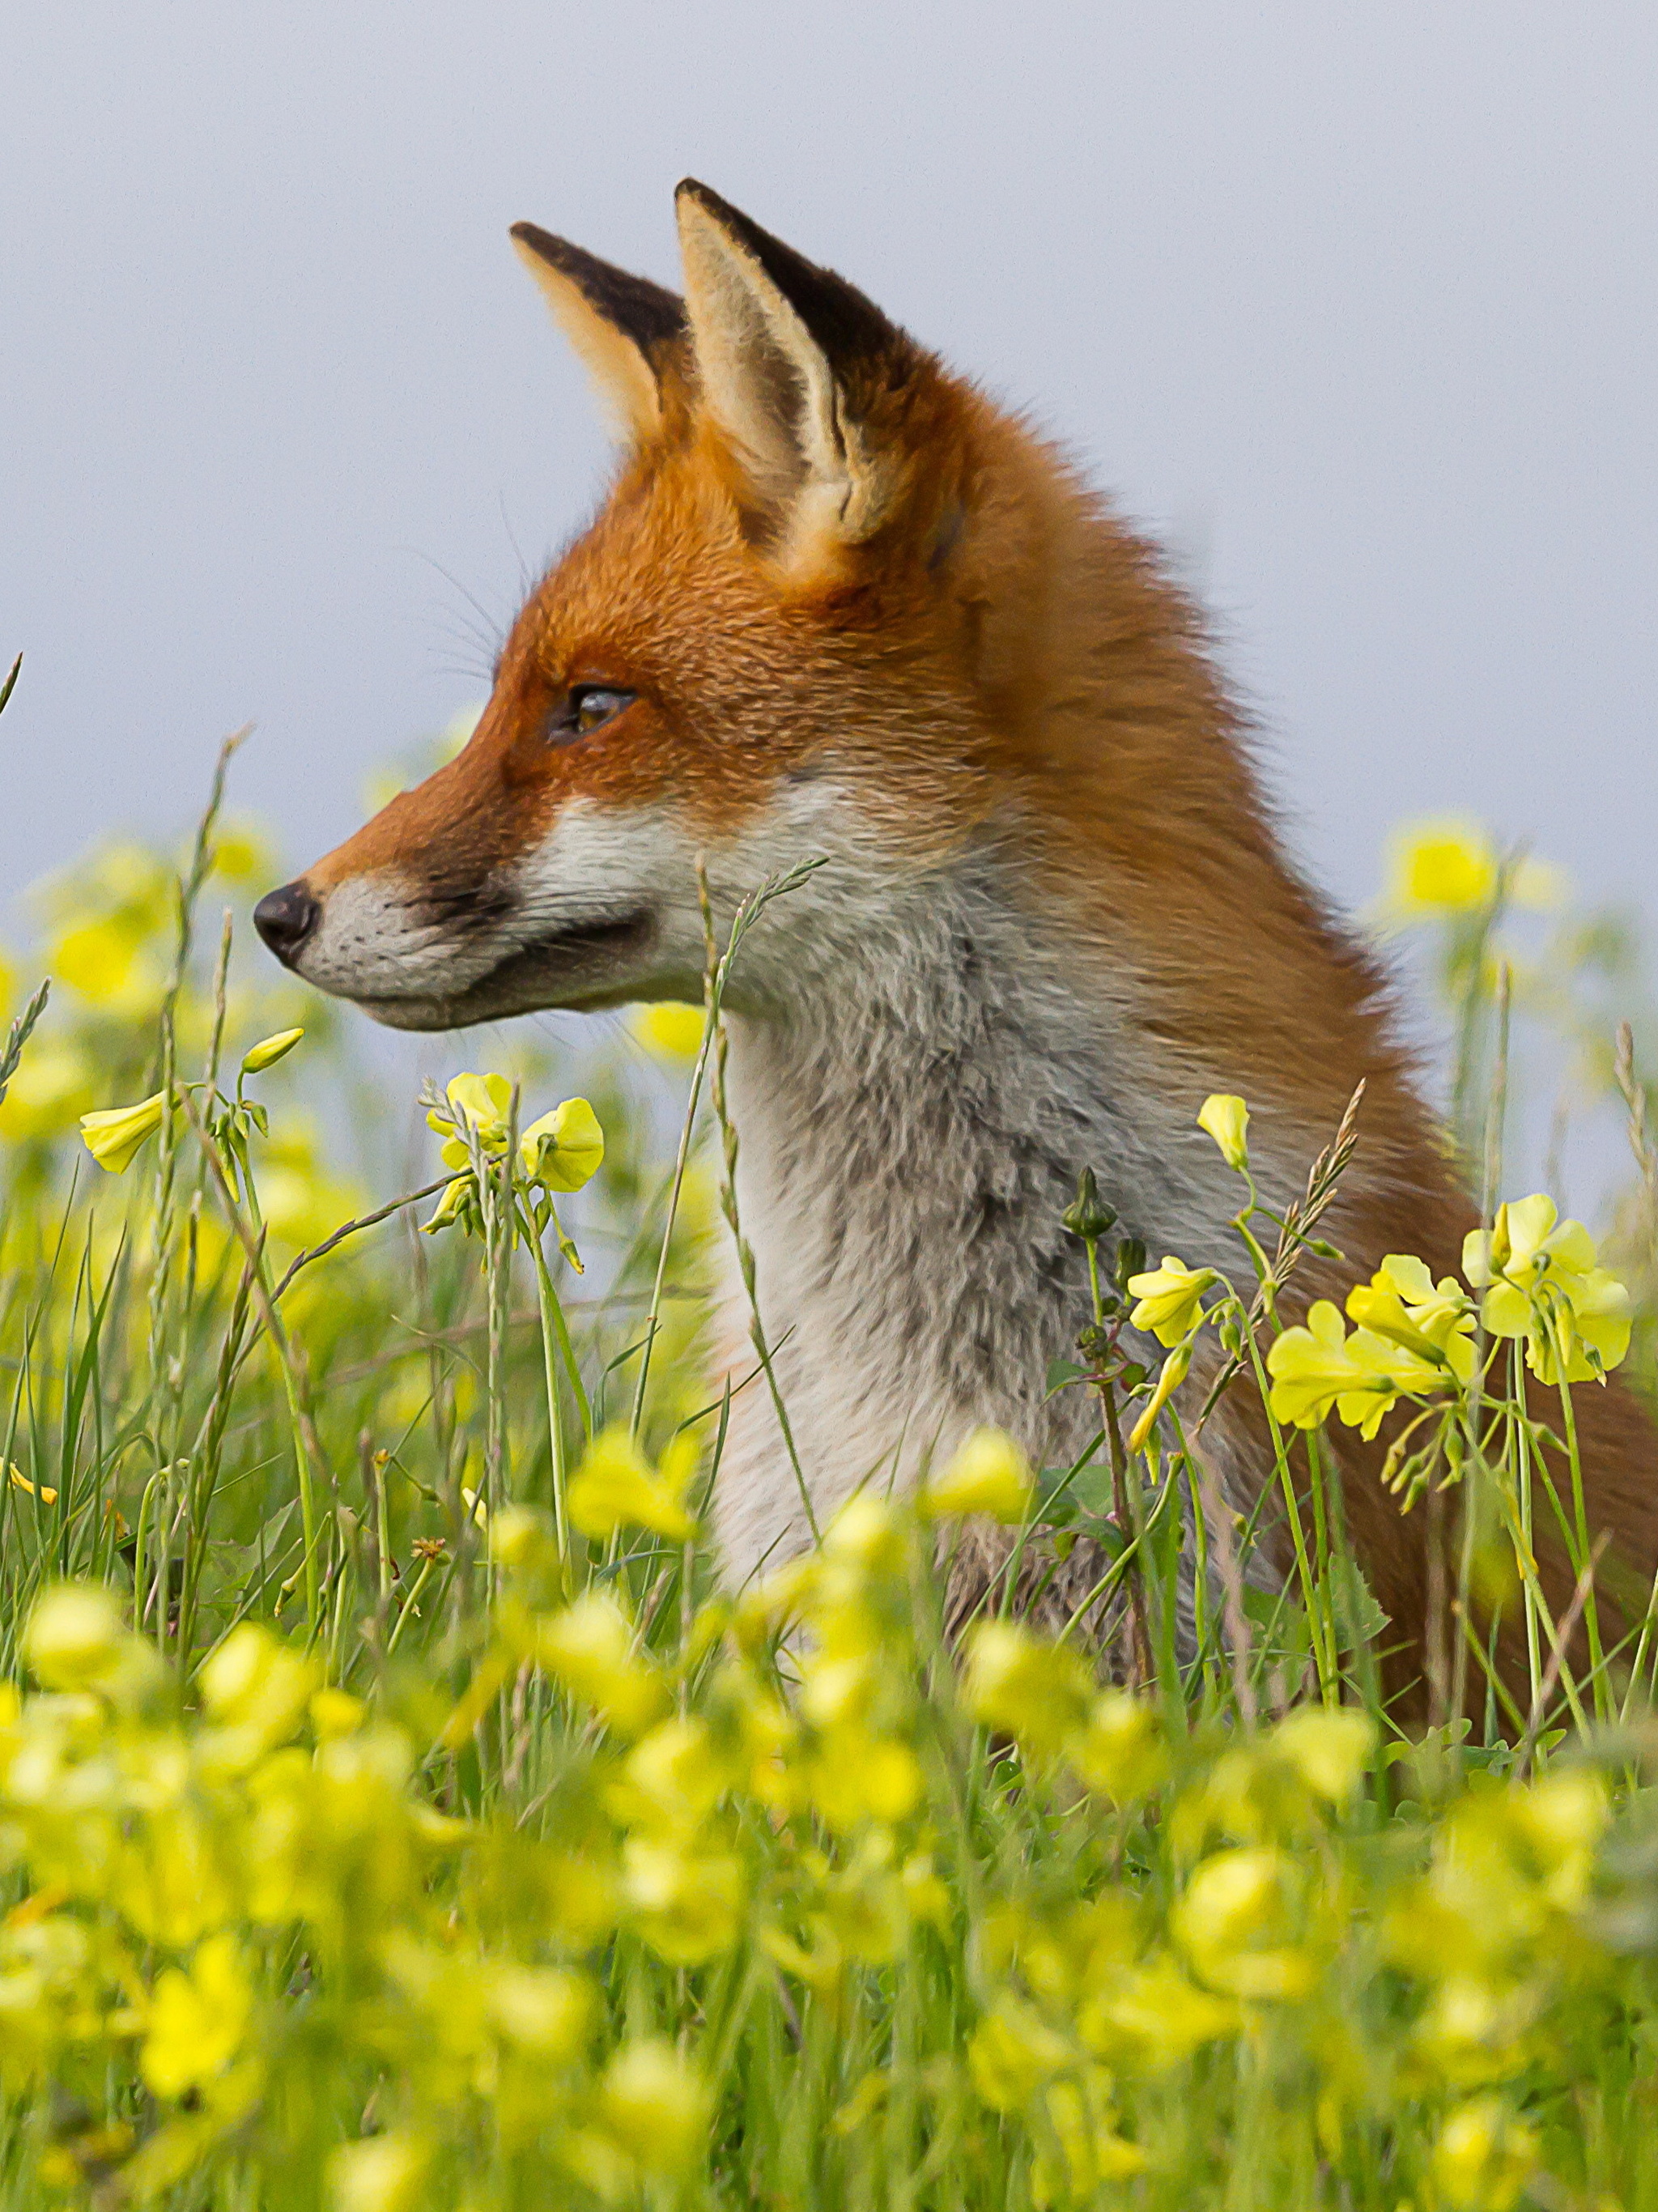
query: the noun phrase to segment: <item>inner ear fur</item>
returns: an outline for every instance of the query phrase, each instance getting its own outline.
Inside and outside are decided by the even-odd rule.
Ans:
[[[651,282],[616,267],[525,221],[512,226],[513,243],[626,438],[641,443],[659,434],[663,426],[663,389],[681,346],[686,326],[683,304],[677,295]]]
[[[902,375],[914,356],[910,343],[874,305],[838,275],[808,261],[702,185],[687,179],[677,193],[689,329],[705,405],[726,438],[754,499],[781,535],[799,545],[827,535],[850,544],[867,539],[890,512],[896,471],[884,462],[866,407],[868,397]]]

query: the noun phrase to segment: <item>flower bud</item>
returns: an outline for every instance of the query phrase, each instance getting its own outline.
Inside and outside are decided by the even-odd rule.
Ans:
[[[1134,1453],[1143,1449],[1158,1418],[1175,1390],[1184,1382],[1191,1366],[1192,1350],[1189,1340],[1177,1345],[1164,1363],[1153,1392],[1128,1438],[1128,1449]]]
[[[1247,1127],[1249,1116],[1243,1098],[1232,1094],[1212,1094],[1205,1102],[1197,1118],[1199,1126],[1212,1139],[1229,1168],[1240,1171],[1246,1170],[1248,1163]]]
[[[306,1033],[302,1027],[295,1027],[270,1036],[258,1042],[247,1053],[241,1062],[241,1073],[246,1076],[261,1073],[282,1059],[297,1045]]]
[[[1071,1233],[1086,1241],[1095,1241],[1107,1234],[1118,1219],[1115,1210],[1099,1198],[1094,1170],[1084,1167],[1078,1175],[1076,1200],[1062,1213],[1062,1224]]]

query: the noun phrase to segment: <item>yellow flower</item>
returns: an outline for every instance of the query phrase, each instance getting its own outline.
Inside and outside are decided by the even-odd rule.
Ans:
[[[495,1969],[489,1984],[489,2006],[495,2022],[512,2042],[556,2063],[568,2063],[580,2054],[590,2031],[594,2005],[593,1987],[581,1976],[563,1969],[503,1965]]]
[[[1021,2110],[1043,2083],[1073,2063],[1072,2045],[1047,2024],[1030,2004],[1003,1993],[980,2021],[969,2045],[968,2063],[974,2087],[983,2102],[999,2112]]]
[[[625,1735],[638,1735],[662,1714],[668,1695],[660,1676],[634,1650],[634,1627],[615,1599],[592,1589],[569,1607],[535,1622],[527,1656],[571,1692],[592,1704],[611,1727]]]
[[[428,1127],[448,1138],[439,1153],[444,1165],[458,1169],[469,1165],[471,1154],[461,1132],[471,1131],[480,1151],[495,1157],[506,1150],[507,1126],[513,1090],[509,1079],[499,1073],[480,1075],[468,1071],[452,1078],[446,1087],[447,1113],[438,1108],[428,1113]]]
[[[1085,1720],[1095,1684],[1090,1671],[1078,1653],[1066,1647],[1043,1643],[1014,1621],[991,1619],[975,1625],[967,1640],[963,1694],[969,1713],[977,1721],[1007,1732],[1039,1759],[1055,1754]]]
[[[998,1428],[981,1427],[972,1431],[942,1469],[930,1476],[920,1496],[922,1512],[937,1517],[983,1514],[1010,1526],[1024,1522],[1034,1503],[1035,1493],[1029,1462],[1015,1441]]]
[[[41,1597],[31,1613],[23,1638],[23,1655],[38,1679],[50,1690],[75,1690],[101,1684],[121,1662],[129,1638],[111,1594],[101,1587],[85,1583],[61,1583]]]
[[[1498,877],[1497,856],[1487,835],[1474,823],[1456,817],[1423,821],[1398,835],[1393,842],[1390,865],[1389,905],[1404,915],[1444,917],[1476,911],[1487,905],[1496,892]]]
[[[637,1743],[625,1762],[623,1780],[615,1796],[615,1809],[633,1826],[695,1828],[713,1809],[732,1779],[718,1754],[706,1721],[677,1717],[660,1723]]]
[[[242,1060],[241,1071],[244,1075],[257,1074],[274,1065],[288,1054],[305,1036],[303,1027],[295,1027],[269,1036],[252,1047]]]
[[[1198,1116],[1198,1126],[1212,1137],[1227,1165],[1236,1170],[1244,1170],[1248,1163],[1247,1129],[1249,1116],[1244,1099],[1232,1094],[1212,1094],[1206,1099]]]
[[[1306,1994],[1315,1976],[1311,1960],[1292,1946],[1294,1866],[1284,1853],[1272,1848],[1257,1846],[1220,1851],[1201,1863],[1170,1915],[1170,1928],[1199,1974],[1211,1986],[1244,1999],[1291,2000]]]
[[[1184,2062],[1203,2044],[1235,2031],[1241,2023],[1236,2004],[1197,1987],[1166,1952],[1121,1977],[1085,2002],[1079,2014],[1079,2028],[1091,2049],[1137,2070],[1157,2074]]]
[[[1218,1279],[1213,1269],[1190,1269],[1174,1255],[1165,1255],[1159,1268],[1130,1277],[1126,1288],[1137,1301],[1130,1317],[1133,1327],[1150,1331],[1163,1346],[1172,1347],[1193,1332],[1201,1317],[1201,1295]]]
[[[1070,1746],[1069,1757],[1084,1782],[1122,1807],[1144,1798],[1161,1785],[1169,1771],[1169,1759],[1162,1724],[1155,1707],[1120,1687],[1105,1689],[1095,1700],[1084,1729]]]
[[[252,1993],[233,1936],[222,1933],[202,1942],[188,1973],[171,1969],[158,1978],[150,2008],[147,2037],[140,2054],[140,2069],[147,2084],[158,2095],[173,2099],[209,2081],[224,2070],[240,2051],[252,2009]]]
[[[50,1505],[57,1502],[58,1493],[57,1488],[47,1486],[39,1486],[24,1475],[15,1464],[8,1468],[11,1486],[33,1497],[43,1504]]]
[[[96,1072],[82,1045],[71,1039],[37,1032],[31,1039],[0,1103],[0,1135],[13,1142],[54,1137],[74,1124],[100,1088]]]
[[[1376,1728],[1367,1714],[1351,1707],[1336,1710],[1304,1706],[1293,1711],[1272,1730],[1272,1749],[1291,1766],[1310,1790],[1333,1805],[1350,1798],[1362,1778],[1376,1745]]]
[[[1427,1395],[1444,1387],[1448,1376],[1444,1366],[1363,1328],[1345,1338],[1340,1313],[1330,1301],[1317,1301],[1309,1310],[1306,1326],[1287,1328],[1269,1350],[1270,1405],[1276,1419],[1305,1428],[1316,1427],[1334,1408],[1343,1421],[1370,1438],[1400,1395]]]
[[[332,2212],[416,2212],[425,2199],[425,2182],[430,2162],[430,2149],[423,2141],[404,2133],[371,2136],[337,2147],[329,2160],[328,2174]]]
[[[91,1005],[117,1013],[135,1014],[145,1009],[154,999],[161,981],[145,957],[144,931],[127,918],[111,917],[78,924],[59,934],[50,948],[51,969]]]
[[[268,881],[275,870],[270,848],[256,827],[246,821],[222,821],[215,839],[211,863],[214,872],[227,882],[245,883]]]
[[[1536,2170],[1540,2157],[1536,2134],[1493,2096],[1481,2096],[1460,2106],[1445,2121],[1432,2155],[1433,2175],[1448,2204],[1462,2212],[1509,2212]]]
[[[1510,1815],[1541,1875],[1541,1888],[1552,1904],[1570,1911],[1584,1902],[1594,1870],[1596,1849],[1611,1816],[1604,1781],[1595,1773],[1582,1768],[1547,1776],[1509,1800]]]
[[[693,1060],[700,1048],[705,1026],[705,1011],[702,1006],[665,1001],[638,1006],[634,1012],[629,1025],[635,1036],[654,1054],[665,1060]]]
[[[476,1188],[476,1179],[470,1173],[452,1179],[440,1195],[437,1206],[429,1219],[421,1225],[424,1234],[436,1234],[463,1218]]]
[[[525,1174],[549,1189],[572,1193],[581,1188],[598,1169],[604,1154],[604,1138],[598,1118],[587,1100],[574,1097],[535,1121],[522,1134],[520,1151]]]
[[[81,1130],[86,1147],[100,1167],[113,1175],[125,1171],[147,1139],[161,1127],[166,1114],[166,1094],[159,1092],[134,1105],[87,1113],[81,1117]]]
[[[1184,1382],[1191,1366],[1191,1346],[1188,1341],[1178,1344],[1163,1362],[1156,1387],[1132,1430],[1127,1443],[1131,1452],[1139,1452],[1148,1440],[1160,1415],[1176,1389]]]
[[[1554,1201],[1545,1193],[1500,1205],[1491,1231],[1472,1231],[1464,1240],[1463,1268],[1468,1280],[1478,1289],[1500,1282],[1521,1291],[1530,1291],[1548,1272],[1575,1273],[1588,1273],[1595,1264],[1595,1249],[1587,1230],[1576,1220],[1560,1221]]]
[[[1461,1381],[1469,1380],[1474,1366],[1473,1317],[1469,1300],[1454,1278],[1445,1277],[1436,1285],[1424,1263],[1412,1255],[1389,1255],[1368,1285],[1356,1285],[1346,1300],[1347,1315],[1363,1328],[1424,1358],[1442,1359]]]
[[[643,2172],[655,2179],[668,2179],[686,2173],[701,2156],[708,2121],[708,2100],[701,2082],[670,2041],[652,2036],[626,2045],[614,2055],[600,2082],[599,2109],[608,2132]]]
[[[1591,1381],[1620,1364],[1629,1347],[1633,1314],[1627,1288],[1610,1271],[1598,1266],[1595,1245],[1583,1224],[1575,1219],[1559,1220],[1554,1201],[1544,1193],[1501,1206],[1491,1230],[1469,1232],[1463,1249],[1463,1273],[1474,1287],[1485,1291],[1480,1312],[1486,1329],[1497,1337],[1526,1340],[1526,1363],[1540,1380],[1552,1386],[1562,1379],[1559,1353],[1564,1352],[1564,1381]]]
[[[585,1535],[604,1539],[625,1524],[641,1527],[677,1542],[688,1541],[696,1527],[683,1502],[695,1468],[699,1451],[694,1437],[683,1432],[664,1451],[659,1472],[653,1472],[629,1429],[617,1424],[592,1439],[568,1490],[570,1519]]]
[[[204,1706],[216,1725],[236,1732],[252,1756],[290,1740],[297,1732],[319,1678],[315,1665],[282,1645],[269,1630],[248,1621],[232,1630],[204,1663],[200,1676]]]
[[[1109,2096],[1110,2080],[1099,2068],[1089,2068],[1081,2078],[1063,2079],[1048,2087],[1042,2101],[1062,2156],[1054,2160],[1046,2150],[1039,2150],[1032,2162],[1031,2194],[1033,2202],[1042,2207],[1097,2201],[1102,2185],[1143,2172],[1149,2162],[1146,2152],[1116,2131]]]
[[[309,1717],[319,1743],[354,1735],[362,1727],[368,1711],[362,1700],[338,1688],[325,1686],[315,1692],[309,1703]]]
[[[738,1932],[742,1898],[741,1868],[730,1856],[683,1849],[678,1842],[635,1836],[623,1848],[624,1891],[640,1933],[666,1962],[677,1966],[701,1965],[730,1948]]]

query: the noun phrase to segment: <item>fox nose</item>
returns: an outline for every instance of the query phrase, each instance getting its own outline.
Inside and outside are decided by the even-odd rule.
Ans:
[[[267,894],[256,904],[252,918],[258,933],[272,952],[285,964],[291,966],[301,946],[313,929],[320,914],[320,903],[302,884],[294,881]]]

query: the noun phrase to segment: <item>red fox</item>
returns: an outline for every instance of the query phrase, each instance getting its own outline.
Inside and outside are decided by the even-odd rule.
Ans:
[[[808,261],[700,184],[678,189],[683,299],[525,223],[514,241],[618,421],[623,458],[603,510],[534,591],[510,633],[484,715],[465,750],[257,909],[266,942],[299,975],[398,1028],[438,1030],[523,1012],[701,995],[701,855],[718,916],[772,872],[810,858],[825,864],[765,913],[734,969],[729,998],[731,1109],[741,1138],[738,1193],[780,1386],[818,1522],[866,1480],[904,1481],[981,1423],[1011,1431],[1038,1464],[1065,1462],[1086,1443],[1090,1415],[1075,1390],[1046,1397],[1045,1372],[1088,1316],[1084,1253],[1060,1218],[1088,1164],[1127,1234],[1246,1280],[1236,1180],[1194,1119],[1211,1091],[1248,1097],[1258,1179],[1280,1202],[1299,1189],[1361,1077],[1367,1086],[1357,1149],[1326,1226],[1346,1259],[1305,1265],[1285,1309],[1344,1291],[1397,1251],[1448,1270],[1474,1218],[1390,1021],[1383,976],[1285,860],[1199,616],[1159,562],[1057,452],[925,349],[840,276]],[[1379,1478],[1383,1448],[1336,1432],[1349,1534],[1398,1645],[1390,1677],[1406,1710],[1420,1705],[1431,1516],[1403,1516]],[[1642,1411],[1617,1380],[1577,1393],[1592,1534],[1607,1531],[1638,1614],[1658,1557],[1658,1451]],[[752,1389],[738,1396],[715,1510],[726,1569],[738,1580],[803,1545],[809,1524],[769,1401]],[[1256,1394],[1235,1389],[1203,1432],[1211,1475],[1236,1510],[1248,1510],[1273,1467]],[[1093,1572],[1084,1557],[1062,1571],[1055,1602],[1068,1608]],[[1544,1573],[1558,1618],[1572,1585],[1559,1556]]]

